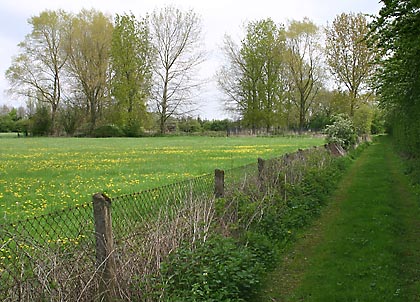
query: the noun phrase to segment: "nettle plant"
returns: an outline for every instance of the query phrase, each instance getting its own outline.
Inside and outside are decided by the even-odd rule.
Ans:
[[[333,117],[333,123],[325,127],[324,132],[327,136],[327,143],[334,143],[338,144],[344,148],[345,150],[349,150],[356,143],[357,135],[353,124],[351,120],[347,115],[343,114],[338,114]]]

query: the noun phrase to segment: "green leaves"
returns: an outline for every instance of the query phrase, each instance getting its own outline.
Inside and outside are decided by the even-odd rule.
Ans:
[[[113,119],[125,132],[129,136],[138,136],[140,133],[140,128],[146,124],[148,118],[146,110],[146,104],[151,88],[152,60],[152,55],[151,44],[147,19],[138,21],[133,15],[116,15],[112,38],[111,55],[111,63],[112,77],[111,81],[112,91],[112,95],[116,98],[115,111],[119,113],[113,115]]]
[[[241,42],[240,48],[236,46],[228,36],[225,41],[225,52],[230,62],[230,66],[223,69],[219,75],[219,85],[224,92],[229,95],[233,102],[233,107],[242,115],[244,124],[253,128],[262,127],[269,128],[279,123],[279,116],[282,112],[281,104],[285,95],[286,85],[283,77],[284,71],[285,34],[283,26],[275,24],[273,20],[269,19],[262,20],[248,23],[246,29],[246,36]]]
[[[335,18],[332,25],[326,28],[326,60],[331,72],[335,78],[339,85],[344,85],[349,92],[350,98],[350,116],[353,116],[356,105],[357,99],[362,89],[367,88],[370,78],[373,74],[374,70],[374,62],[376,55],[376,49],[368,45],[366,38],[369,32],[368,22],[366,17],[362,14],[349,14],[343,13]]]
[[[257,291],[261,274],[263,270],[256,257],[251,251],[245,247],[237,246],[232,239],[227,238],[215,235],[209,238],[208,241],[200,243],[193,249],[190,247],[182,247],[169,257],[168,261],[163,265],[161,271],[162,277],[160,284],[163,288],[164,301],[176,301],[193,302],[197,301],[214,302],[243,301],[248,298]]]
[[[415,0],[404,0],[400,1],[385,1],[380,13],[371,26],[372,30],[371,41],[379,46],[382,57],[379,62],[380,66],[380,71],[377,75],[376,81],[381,103],[388,113],[388,121],[399,144],[406,152],[414,156],[418,155],[420,151],[420,126],[418,122],[420,115],[420,76],[418,72],[420,68],[420,27],[419,2]]]

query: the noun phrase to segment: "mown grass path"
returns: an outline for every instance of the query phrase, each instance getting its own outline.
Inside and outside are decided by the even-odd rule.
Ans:
[[[388,138],[382,138],[364,151],[343,178],[328,207],[324,210],[323,214],[285,255],[283,263],[270,277],[261,301],[317,301],[321,302],[346,301],[374,302],[397,301],[420,301],[420,207],[419,198],[411,190],[409,182],[403,171],[400,160],[393,150]]]

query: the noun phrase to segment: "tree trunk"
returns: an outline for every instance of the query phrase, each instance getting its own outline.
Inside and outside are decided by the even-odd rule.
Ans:
[[[299,134],[303,133],[305,124],[305,102],[304,95],[301,95],[301,97],[299,109]]]

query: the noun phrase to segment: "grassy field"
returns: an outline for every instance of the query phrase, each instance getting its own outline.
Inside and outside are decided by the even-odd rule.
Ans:
[[[73,205],[88,203],[93,193],[104,191],[112,197],[139,191],[210,173],[216,168],[228,169],[255,162],[257,157],[270,158],[323,143],[323,138],[295,137],[281,137],[265,138],[261,137],[237,138],[186,137],[144,138],[135,139],[125,138],[95,139],[83,138],[14,138],[9,136],[0,138],[0,224],[34,216]]]

